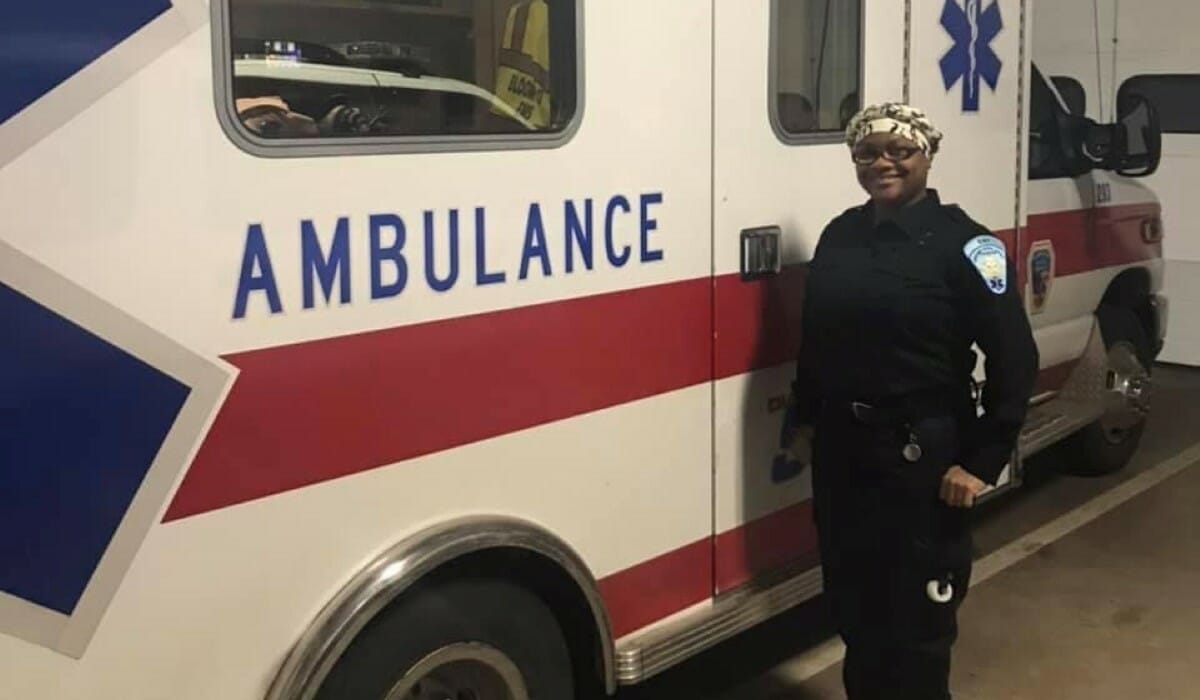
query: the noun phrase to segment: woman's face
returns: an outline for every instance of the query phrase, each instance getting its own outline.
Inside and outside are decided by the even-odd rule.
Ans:
[[[856,145],[852,151],[859,183],[877,204],[892,208],[899,208],[912,201],[926,190],[930,160],[914,142],[898,135],[887,133],[876,133],[868,136]]]

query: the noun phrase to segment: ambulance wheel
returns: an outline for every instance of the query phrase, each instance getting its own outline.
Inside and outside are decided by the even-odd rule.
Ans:
[[[1097,314],[1107,351],[1107,366],[1105,376],[1105,412],[1101,418],[1083,429],[1071,439],[1070,450],[1080,462],[1074,466],[1079,474],[1096,476],[1113,473],[1123,468],[1131,459],[1141,440],[1149,410],[1152,385],[1151,374],[1153,350],[1145,332],[1132,310],[1117,306],[1102,306]]]
[[[563,700],[575,698],[571,659],[562,630],[550,609],[540,598],[519,586],[497,579],[461,579],[434,583],[405,594],[373,619],[338,660],[317,695],[318,700]]]

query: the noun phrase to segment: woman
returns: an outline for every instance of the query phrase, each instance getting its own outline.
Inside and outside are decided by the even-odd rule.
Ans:
[[[971,546],[966,514],[986,483],[994,483],[1008,461],[1024,419],[1038,367],[1037,351],[1004,244],[954,205],[943,205],[926,180],[942,136],[921,111],[905,105],[887,104],[865,108],[850,121],[846,134],[859,182],[871,199],[839,216],[824,231],[811,264],[804,309],[802,343],[783,446],[812,444],[814,503],[827,596],[847,648],[843,679],[850,699],[949,699],[950,649],[956,637],[956,612],[970,584]],[[972,379],[976,342],[986,356],[981,416],[977,411]]]

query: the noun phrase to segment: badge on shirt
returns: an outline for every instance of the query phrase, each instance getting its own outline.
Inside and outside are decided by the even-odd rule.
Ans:
[[[1004,293],[1007,288],[1007,260],[1006,249],[1003,242],[993,236],[987,235],[981,235],[970,240],[964,247],[964,252],[969,261],[973,264],[982,276],[990,291],[998,295]]]

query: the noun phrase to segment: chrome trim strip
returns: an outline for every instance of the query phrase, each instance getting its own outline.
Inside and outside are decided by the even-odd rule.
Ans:
[[[735,591],[715,602],[712,607],[646,634],[629,638],[618,647],[616,658],[616,678],[621,685],[633,685],[644,681],[671,667],[804,602],[819,595],[822,589],[822,573],[819,566],[802,572],[771,587]]]
[[[524,549],[547,557],[569,574],[586,597],[593,614],[600,637],[605,684],[610,694],[616,691],[614,648],[610,623],[595,580],[581,558],[562,540],[533,524],[512,518],[478,516],[452,521],[417,534],[392,546],[355,574],[308,626],[288,654],[265,695],[266,700],[311,700],[336,661],[370,619],[395,598],[436,568],[455,559],[475,552],[500,548]]]
[[[1049,402],[1058,396],[1058,391],[1045,391],[1031,398],[1029,404],[1030,408],[1036,407]]]

